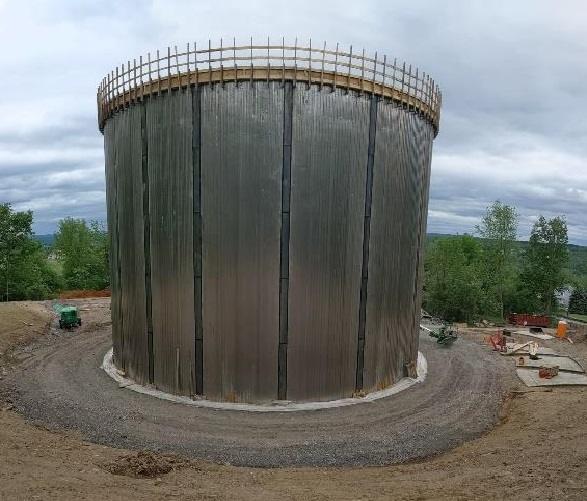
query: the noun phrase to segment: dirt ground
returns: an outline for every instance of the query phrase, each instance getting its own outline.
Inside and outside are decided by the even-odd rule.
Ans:
[[[0,499],[376,499],[587,499],[587,388],[528,389],[520,385],[504,406],[502,422],[485,435],[446,453],[423,461],[385,467],[341,468],[286,468],[264,469],[242,468],[188,460],[175,456],[123,450],[89,443],[68,432],[53,432],[29,424],[11,408],[11,403],[0,398]],[[51,315],[45,303],[7,303],[0,306],[0,378],[20,360],[12,355],[16,347],[26,345],[39,336],[48,335]],[[587,343],[582,336],[576,336],[574,345],[557,341],[543,342],[562,352],[573,354],[584,366],[587,361]],[[481,342],[492,329],[477,329],[462,332],[463,336]]]

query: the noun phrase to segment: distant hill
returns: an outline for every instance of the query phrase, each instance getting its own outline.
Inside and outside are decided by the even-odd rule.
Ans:
[[[439,238],[442,238],[456,236],[461,236],[459,235],[450,234],[434,233],[427,233],[427,238],[429,241],[432,240]]]
[[[568,244],[569,252],[569,269],[574,275],[587,277],[587,246],[582,246],[574,244]],[[458,235],[435,233],[428,233],[427,238],[428,243],[440,238],[453,237]],[[519,251],[520,254],[525,250],[528,245],[528,241],[518,241]]]
[[[569,268],[574,274],[587,276],[587,246],[582,246],[573,244],[569,244],[570,264]],[[46,234],[44,235],[35,235],[36,239],[46,246],[50,246],[53,245],[55,234]],[[428,243],[439,238],[451,237],[456,235],[437,233],[428,233],[427,237]],[[519,241],[518,243],[520,250],[524,250],[529,243],[526,241]]]
[[[49,246],[53,245],[54,239],[55,238],[54,234],[36,235],[35,233],[34,238],[36,239],[44,245]]]

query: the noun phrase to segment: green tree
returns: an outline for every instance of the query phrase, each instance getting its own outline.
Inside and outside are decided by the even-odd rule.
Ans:
[[[587,289],[579,289],[577,288],[572,291],[569,302],[568,312],[578,314],[587,315]]]
[[[534,310],[539,309],[549,314],[553,312],[557,303],[555,293],[566,285],[568,278],[566,270],[569,259],[567,226],[564,217],[557,217],[547,220],[541,215],[533,226],[527,249],[523,257],[523,271],[520,277],[522,286],[529,291],[529,296],[533,301]]]
[[[32,229],[33,215],[31,211],[17,212],[13,211],[9,203],[0,204],[0,297],[4,300],[42,299],[53,293],[59,286],[59,278],[48,264],[46,251],[41,244],[34,239]]]
[[[13,278],[16,262],[19,258],[25,241],[32,235],[32,212],[14,212],[9,204],[0,204],[0,272],[2,279],[0,286],[2,288],[4,300],[7,301],[11,299],[11,284]]]
[[[86,223],[83,219],[66,218],[60,221],[55,240],[54,247],[63,264],[63,275],[66,287],[70,289],[91,289],[98,290],[107,287],[109,282],[107,259],[107,234],[103,227],[97,222]]]
[[[513,288],[515,274],[514,270],[516,241],[518,222],[518,216],[515,208],[504,204],[499,201],[496,201],[488,207],[480,225],[476,225],[476,232],[481,236],[485,248],[484,269],[484,276],[489,297],[495,305],[496,311],[503,320],[504,317],[504,300],[506,293]]]
[[[464,236],[440,238],[433,241],[426,253],[425,268],[425,285],[424,292],[425,308],[432,313],[449,321],[471,321],[479,318],[486,306],[487,298],[482,286],[482,280],[480,270],[483,257],[483,250],[477,239],[470,236]]]

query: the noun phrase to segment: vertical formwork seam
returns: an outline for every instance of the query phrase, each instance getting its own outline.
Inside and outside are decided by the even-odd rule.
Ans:
[[[425,164],[424,170],[420,170],[421,181],[420,185],[419,202],[419,211],[416,262],[414,287],[413,292],[413,304],[414,308],[413,321],[413,331],[415,336],[418,336],[420,328],[419,329],[421,313],[422,301],[418,305],[418,298],[422,296],[419,294],[423,279],[423,268],[422,268],[424,253],[423,243],[422,240],[426,238],[425,229],[427,225],[427,212],[429,180],[430,158],[431,150],[424,158],[418,157],[420,167]],[[423,145],[422,138],[422,133],[425,132],[419,123],[417,140],[421,154]],[[426,138],[428,141],[428,133],[426,133]]]
[[[147,327],[148,357],[149,383],[154,384],[154,362],[153,339],[152,304],[151,267],[150,236],[150,201],[149,184],[148,161],[148,139],[146,113],[146,103],[140,103],[141,111],[141,122],[142,162],[141,169],[142,177],[143,199],[143,235],[145,278],[145,295]]]
[[[194,290],[195,350],[195,361],[194,386],[196,395],[203,395],[203,327],[202,292],[202,228],[201,185],[201,87],[197,85],[191,88],[192,106],[192,160],[193,182],[193,250]]]
[[[292,136],[293,92],[293,86],[291,81],[286,81],[284,85],[284,112],[283,145],[282,186],[281,220],[280,239],[280,270],[279,293],[279,333],[278,356],[278,399],[283,400],[287,399],[287,358],[288,336],[288,307],[289,285],[289,260],[291,176]]]
[[[119,153],[116,138],[116,120],[114,123],[115,150],[114,173],[115,197],[114,203],[115,207],[116,239],[117,257],[116,270],[118,285],[117,305],[118,323],[120,330],[120,342],[122,358],[121,365],[122,370],[126,370],[126,362],[128,358],[125,355],[125,351],[124,326],[122,304],[123,293],[120,251],[120,232],[118,202],[119,178],[118,174],[119,166]]]
[[[372,196],[376,130],[378,103],[379,98],[375,95],[371,95],[369,126],[367,167],[365,186],[365,204],[363,234],[362,266],[360,296],[359,305],[359,319],[357,337],[357,352],[356,375],[355,391],[360,391],[363,389],[364,367],[365,333],[367,292],[368,280],[369,248],[370,234]]]

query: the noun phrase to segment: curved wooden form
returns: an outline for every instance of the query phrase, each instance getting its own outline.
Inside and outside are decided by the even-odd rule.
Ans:
[[[220,47],[212,47],[210,41],[207,48],[202,49],[188,43],[184,51],[179,51],[176,45],[173,52],[169,46],[163,56],[158,50],[153,58],[150,54],[117,67],[103,78],[98,88],[97,97],[99,127],[103,132],[105,122],[113,113],[149,96],[170,90],[206,84],[247,81],[290,81],[301,84],[327,86],[335,90],[339,88],[367,93],[388,98],[421,115],[432,124],[437,135],[439,125],[442,96],[438,87],[430,76],[405,63],[392,62],[384,55],[382,59],[375,53],[374,57],[366,57],[364,49],[358,54],[353,52],[352,45],[348,51],[340,51],[338,43],[334,50],[326,48],[326,43],[320,48],[312,47],[311,39],[308,47],[299,47],[296,39],[295,45],[271,45],[268,39],[266,45],[253,44],[252,38],[249,45],[238,45],[224,46],[221,39]]]

